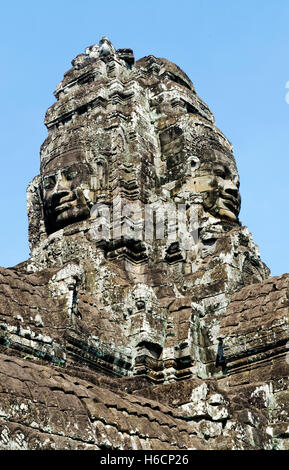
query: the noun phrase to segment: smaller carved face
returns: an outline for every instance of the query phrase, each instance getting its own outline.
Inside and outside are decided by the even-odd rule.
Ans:
[[[42,175],[43,198],[45,214],[49,231],[53,232],[70,224],[84,219],[90,216],[90,211],[84,193],[85,189],[89,190],[91,175],[91,169],[78,152],[73,152],[58,157],[47,165]]]
[[[145,300],[141,298],[137,298],[139,299],[136,299],[135,306],[136,304],[137,310],[144,310],[146,305]]]

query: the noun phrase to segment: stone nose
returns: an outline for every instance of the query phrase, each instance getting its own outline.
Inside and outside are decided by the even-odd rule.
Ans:
[[[61,190],[56,190],[53,194],[51,198],[51,204],[52,206],[56,206],[61,202],[62,204],[65,200],[64,198],[68,197],[70,195],[70,191],[65,189],[59,189]]]
[[[51,201],[52,205],[56,205],[63,199],[71,195],[71,189],[68,182],[65,177],[60,171],[56,177],[56,183],[51,197]]]
[[[224,192],[231,196],[235,197],[233,198],[238,198],[239,194],[239,192],[237,186],[232,182],[228,182],[224,184]]]
[[[70,192],[70,187],[68,182],[62,172],[59,172],[57,175],[56,179],[55,192],[59,193],[63,191],[64,192]]]

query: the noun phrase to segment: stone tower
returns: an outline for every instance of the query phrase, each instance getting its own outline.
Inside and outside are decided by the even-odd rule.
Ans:
[[[231,144],[216,126],[210,109],[198,96],[191,81],[179,67],[165,59],[148,56],[135,62],[132,49],[116,49],[105,37],[72,60],[72,66],[55,90],[56,102],[47,110],[45,121],[49,135],[41,147],[40,174],[30,183],[27,193],[31,258],[14,268],[0,270],[0,373],[5,377],[6,394],[31,411],[19,418],[11,404],[4,400],[5,422],[0,424],[0,448],[105,448],[118,449],[257,448],[287,447],[279,412],[287,416],[286,397],[287,375],[286,346],[288,339],[288,276],[271,278],[247,229],[239,221],[240,201],[239,178]],[[22,439],[20,446],[18,429],[5,423],[11,420],[20,423]],[[73,398],[73,408],[64,400],[68,392]],[[23,392],[23,382],[28,384],[29,394]],[[37,414],[39,408],[43,414],[45,426]],[[68,422],[64,431],[60,420]],[[80,431],[76,438],[75,423]],[[13,364],[11,373],[6,363]]]
[[[111,363],[105,365],[125,375],[146,374],[157,383],[192,376],[208,377],[217,372],[215,366],[218,343],[219,321],[226,309],[232,293],[244,286],[265,279],[268,273],[246,228],[241,227],[238,217],[240,206],[239,179],[231,145],[215,125],[212,113],[198,96],[190,79],[175,65],[166,60],[148,56],[135,63],[132,49],[115,50],[107,38],[103,38],[98,46],[93,46],[72,61],[73,68],[68,71],[54,93],[57,101],[46,113],[45,122],[49,134],[42,146],[40,175],[34,179],[28,190],[29,235],[31,247],[31,260],[28,264],[29,271],[66,266],[68,297],[71,274],[67,264],[77,273],[74,296],[78,301],[74,321],[75,332],[80,324],[87,329],[86,337],[97,350],[104,348],[104,355]],[[95,310],[87,318],[83,310],[83,295],[89,295]],[[53,288],[59,292],[57,279]],[[122,356],[122,367],[116,359]],[[98,328],[103,321],[107,327]],[[186,219],[181,227],[181,216]],[[110,354],[105,351],[109,344]]]

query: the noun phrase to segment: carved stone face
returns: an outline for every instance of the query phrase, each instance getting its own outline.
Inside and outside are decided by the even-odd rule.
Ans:
[[[239,190],[239,176],[235,164],[228,157],[215,151],[217,158],[202,162],[198,162],[197,158],[191,159],[191,177],[189,182],[186,186],[195,193],[201,193],[203,198],[203,206],[205,211],[217,217],[223,218],[224,217],[234,221],[238,219],[241,200]]]
[[[49,233],[53,232],[70,224],[84,219],[89,217],[90,211],[87,201],[87,196],[91,196],[89,187],[92,173],[90,166],[85,162],[83,156],[80,151],[73,151],[55,158],[46,167],[42,174],[43,201],[47,228]]]

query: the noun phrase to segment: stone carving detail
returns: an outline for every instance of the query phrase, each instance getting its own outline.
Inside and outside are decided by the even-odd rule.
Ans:
[[[31,259],[11,269],[0,269],[0,370],[4,391],[0,390],[0,448],[171,449],[205,448],[218,449],[288,448],[288,370],[286,345],[288,341],[288,275],[272,279],[248,230],[239,220],[240,203],[239,178],[231,144],[216,126],[210,109],[198,96],[191,81],[181,69],[167,60],[149,56],[135,62],[132,49],[117,49],[104,37],[75,58],[54,93],[56,101],[47,111],[45,121],[49,134],[41,147],[40,174],[30,183],[27,194]]]
[[[116,51],[115,50],[112,44],[107,37],[103,37],[100,41],[99,43],[99,47],[98,51],[99,53],[99,57],[104,57],[112,54]]]
[[[89,217],[91,205],[94,203],[94,197],[91,186],[91,180],[94,173],[91,167],[86,161],[81,151],[75,151],[69,152],[55,158],[46,165],[42,175],[42,192],[44,211],[47,229],[48,234],[58,230],[72,223],[78,222]]]
[[[34,184],[29,213],[31,231],[34,235],[36,225],[46,228],[46,233],[31,243],[31,259],[27,264],[28,271],[61,266],[77,259],[83,274],[79,284],[86,290],[87,260],[93,273],[94,282],[90,283],[89,294],[98,298],[99,307],[115,313],[115,321],[120,322],[114,305],[125,305],[126,292],[115,273],[121,269],[128,280],[127,288],[133,289],[138,285],[145,285],[153,291],[159,304],[189,297],[188,309],[197,301],[202,310],[201,319],[188,313],[181,336],[175,330],[172,350],[169,326],[174,330],[176,326],[171,317],[178,316],[178,309],[171,312],[166,304],[157,325],[148,327],[148,331],[160,330],[158,363],[147,368],[145,372],[155,377],[157,368],[158,380],[193,374],[210,375],[214,373],[221,311],[225,312],[232,293],[249,282],[260,282],[268,276],[268,270],[259,258],[258,250],[238,219],[240,207],[239,179],[231,145],[216,127],[212,114],[196,94],[192,82],[178,67],[168,61],[150,56],[140,60],[132,67],[133,62],[127,60],[131,50],[116,50],[105,36],[98,45],[87,48],[85,56],[73,62],[73,68],[67,72],[55,92],[57,101],[47,112],[45,122],[50,133],[41,149],[41,172],[39,189]],[[132,332],[132,317],[128,315],[122,325],[121,336],[133,371],[135,352],[138,342]],[[180,211],[174,219],[172,207],[184,206],[186,216],[194,212],[197,224],[191,239],[184,226],[180,231]],[[147,301],[140,297],[131,308],[146,317],[147,325],[151,324],[153,316],[148,320]],[[103,284],[99,261],[103,256],[110,261],[105,263],[107,271],[105,292],[99,296],[98,286]],[[158,222],[155,227],[147,227],[148,204],[155,212]],[[184,341],[189,367],[183,368],[178,349]],[[97,340],[106,343],[105,334],[100,332]],[[200,334],[207,338],[205,342],[193,339]],[[202,289],[208,291],[204,298],[198,296]],[[170,240],[175,230],[180,239]],[[164,209],[163,214],[159,209],[160,201]],[[252,274],[251,279],[246,278],[249,270]],[[36,197],[36,193],[41,195],[41,202]],[[31,205],[35,199],[35,210]]]

